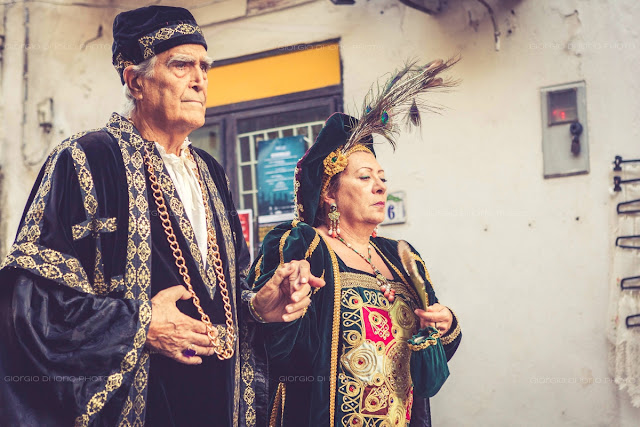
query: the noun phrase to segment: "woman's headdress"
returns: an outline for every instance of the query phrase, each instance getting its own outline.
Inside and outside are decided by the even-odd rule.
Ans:
[[[318,207],[329,185],[331,178],[346,169],[348,156],[356,151],[369,151],[375,155],[373,148],[373,134],[382,135],[395,148],[396,140],[403,122],[410,127],[421,125],[421,111],[435,111],[436,107],[426,104],[418,97],[426,92],[454,86],[456,81],[442,79],[439,75],[454,65],[460,58],[454,58],[447,61],[437,60],[422,66],[413,61],[393,74],[382,86],[372,87],[364,100],[359,119],[339,112],[329,117],[313,145],[298,162],[294,180],[295,190],[296,216],[298,220],[314,225]]]

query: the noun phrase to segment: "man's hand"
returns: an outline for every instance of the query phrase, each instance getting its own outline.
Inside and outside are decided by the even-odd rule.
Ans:
[[[453,319],[453,315],[448,308],[438,303],[428,306],[427,311],[421,309],[417,309],[413,312],[420,318],[420,328],[423,329],[429,326],[433,326],[443,335],[448,332],[452,325]]]
[[[318,288],[325,285],[324,280],[311,274],[309,263],[305,260],[295,260],[278,267],[270,280],[258,291],[253,300],[254,309],[266,322],[289,322],[303,316],[310,302],[311,287]]]
[[[184,364],[195,365],[202,363],[201,356],[209,356],[215,353],[208,336],[205,324],[180,312],[176,306],[176,301],[191,299],[191,294],[182,284],[159,291],[151,300],[152,306],[152,316],[147,337],[146,344],[151,350]],[[182,352],[188,349],[195,350],[197,356],[187,357]]]

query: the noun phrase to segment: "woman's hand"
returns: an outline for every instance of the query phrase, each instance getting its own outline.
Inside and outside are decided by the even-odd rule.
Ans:
[[[427,311],[421,309],[417,309],[413,312],[420,318],[420,328],[423,329],[429,326],[434,326],[443,336],[448,332],[452,325],[453,319],[453,314],[448,308],[438,303],[428,306]]]
[[[267,322],[289,322],[301,317],[305,314],[306,310],[310,303],[311,287],[318,288],[324,286],[324,280],[311,274],[309,264],[306,260],[294,261],[279,266],[272,277],[257,293],[253,299],[253,306],[258,315]]]
[[[176,301],[191,299],[191,293],[182,285],[178,285],[160,291],[151,299],[152,307],[152,316],[147,335],[146,346],[152,351],[173,359],[183,364],[196,365],[202,363],[201,356],[209,356],[214,354],[214,349],[208,336],[205,324],[180,312],[176,306]],[[187,357],[182,353],[186,350],[195,350],[196,356]]]

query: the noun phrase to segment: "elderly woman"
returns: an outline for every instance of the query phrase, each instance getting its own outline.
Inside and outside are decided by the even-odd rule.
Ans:
[[[410,425],[430,425],[428,398],[436,392],[448,374],[446,362],[454,353],[461,340],[460,328],[452,311],[438,303],[423,261],[414,249],[409,255],[417,264],[417,273],[423,280],[431,306],[423,307],[418,291],[402,266],[396,241],[376,236],[376,228],[384,220],[387,191],[385,173],[375,156],[370,132],[365,128],[367,117],[363,117],[360,124],[352,117],[337,112],[329,118],[312,146],[298,164],[295,175],[297,218],[293,222],[280,225],[265,237],[261,255],[249,275],[250,284],[259,289],[270,281],[277,268],[294,260],[308,260],[312,276],[324,278],[326,285],[309,295],[311,302],[303,317],[293,322],[265,325],[265,339],[272,380],[271,425],[300,426],[334,426]],[[442,353],[439,378],[430,378],[424,373],[437,349]],[[258,304],[254,306],[257,318],[264,308]],[[435,345],[412,345],[418,342],[426,343],[425,336]]]

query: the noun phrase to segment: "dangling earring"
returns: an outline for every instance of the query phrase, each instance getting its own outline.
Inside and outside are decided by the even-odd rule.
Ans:
[[[379,226],[376,226],[373,231],[371,235],[372,238],[376,238],[377,237],[378,227]]]
[[[334,238],[340,235],[339,220],[340,214],[337,209],[337,205],[333,202],[330,206],[330,210],[328,214],[329,220],[329,234]]]

